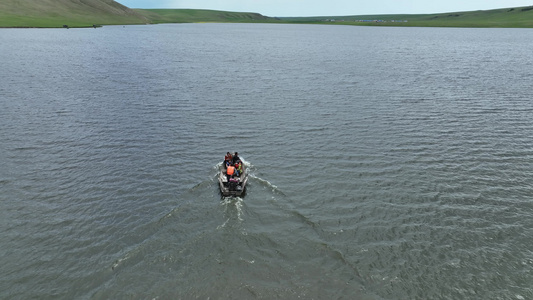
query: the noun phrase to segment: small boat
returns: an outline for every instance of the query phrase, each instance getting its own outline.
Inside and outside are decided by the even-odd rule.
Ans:
[[[218,178],[220,190],[223,196],[241,196],[245,191],[248,178],[248,174],[244,163],[242,163],[242,173],[237,176],[236,175],[230,176],[227,175],[227,170],[226,166],[223,162],[220,167],[220,170]]]

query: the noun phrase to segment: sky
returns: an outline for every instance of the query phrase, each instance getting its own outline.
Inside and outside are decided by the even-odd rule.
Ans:
[[[526,6],[533,5],[533,0],[372,0],[368,1],[358,0],[114,0],[130,8],[167,8],[190,9],[208,9],[241,12],[255,12],[269,17],[331,16],[378,14],[423,14],[482,10]]]

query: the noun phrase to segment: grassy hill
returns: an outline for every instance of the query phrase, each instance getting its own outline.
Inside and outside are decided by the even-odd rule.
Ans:
[[[438,14],[398,15],[362,15],[277,18],[267,17],[257,13],[233,12],[209,10],[185,9],[130,9],[112,0],[0,0],[0,27],[61,27],[65,25],[72,27],[86,27],[96,25],[140,24],[151,23],[227,22],[280,23],[299,23],[385,26],[455,27],[510,27],[533,28],[533,6],[481,11],[455,12]]]
[[[340,16],[304,17],[286,18],[280,18],[283,22],[297,23],[336,24],[352,25],[383,26],[408,26],[431,27],[486,27],[533,28],[533,5],[527,7],[523,7],[489,10],[479,11],[457,12],[434,14],[425,14],[411,15],[407,14],[401,15],[362,15]]]
[[[183,23],[206,22],[231,22],[235,23],[242,22],[257,22],[255,23],[267,22],[274,19],[262,15],[257,13],[234,12],[210,10],[188,9],[136,9],[135,11],[142,15],[153,23]]]
[[[142,24],[151,22],[137,12],[111,0],[0,0],[0,27],[61,27],[66,24],[72,27],[86,27],[94,24],[98,25],[125,24]]]

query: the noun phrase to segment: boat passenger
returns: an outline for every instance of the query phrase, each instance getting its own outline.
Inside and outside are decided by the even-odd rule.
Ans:
[[[234,164],[238,162],[241,162],[241,160],[238,155],[238,151],[237,153],[236,151],[232,158],[233,165]]]
[[[226,172],[227,178],[228,182],[230,178],[232,178],[235,173],[235,167],[233,165],[229,165],[227,168]]]
[[[229,164],[233,161],[233,157],[230,152],[227,152],[226,157],[225,155],[224,163],[226,167],[230,165]]]
[[[236,172],[236,176],[240,176],[243,172],[242,165],[242,161],[241,163],[240,161],[236,163],[235,166]]]

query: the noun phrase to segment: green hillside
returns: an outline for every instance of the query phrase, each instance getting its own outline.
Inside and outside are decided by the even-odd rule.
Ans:
[[[527,7],[523,7],[478,11],[460,12],[456,12],[436,14],[425,14],[411,15],[407,14],[401,15],[362,15],[340,16],[304,17],[284,18],[280,18],[282,21],[292,23],[308,23],[333,24],[379,26],[409,26],[432,27],[500,27],[533,28],[533,5]]]
[[[183,23],[206,22],[232,22],[236,23],[241,22],[267,22],[274,19],[262,15],[257,13],[233,12],[210,10],[188,9],[136,9],[135,11],[142,15],[153,23]]]
[[[61,27],[65,25],[72,27],[85,27],[94,25],[129,24],[143,24],[150,21],[136,12],[112,0],[0,0],[0,27]]]
[[[408,26],[431,27],[510,27],[533,28],[533,6],[480,11],[441,13],[443,14],[393,15],[363,15],[275,18],[267,17],[257,13],[233,12],[210,10],[186,9],[137,9],[133,10],[112,0],[0,0],[0,27],[61,27],[65,25],[72,27],[86,27],[96,25],[141,24],[152,23],[225,22],[282,23],[333,24],[369,26]]]

